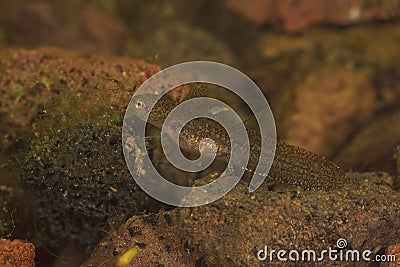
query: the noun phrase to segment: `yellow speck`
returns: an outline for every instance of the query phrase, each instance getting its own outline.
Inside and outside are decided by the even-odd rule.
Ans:
[[[128,265],[133,259],[134,258],[139,254],[141,250],[136,246],[135,246],[131,248],[130,249],[120,256],[115,264],[115,267],[124,267]]]

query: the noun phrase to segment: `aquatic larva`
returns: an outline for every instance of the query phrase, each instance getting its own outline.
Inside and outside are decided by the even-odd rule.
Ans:
[[[299,147],[291,145],[278,140],[275,155],[271,169],[267,176],[271,180],[290,185],[299,186],[306,190],[324,190],[326,191],[336,189],[349,182],[344,172],[334,163],[323,157]],[[217,157],[229,160],[230,150],[230,142],[228,134],[220,124],[212,120],[205,118],[200,118],[187,123],[180,133],[180,142],[183,142],[182,148],[190,152],[197,153],[201,141],[205,138],[209,138],[213,140],[217,148]],[[163,122],[173,108],[180,104],[168,97],[163,97],[152,109],[148,118],[147,122],[161,129]],[[247,171],[252,172],[258,164],[261,147],[261,135],[256,131],[248,129],[250,144],[250,156]],[[140,103],[135,106],[134,114],[140,118],[144,118],[144,113],[149,112],[150,105],[159,96],[148,94],[144,95],[136,96],[132,99],[133,103]]]

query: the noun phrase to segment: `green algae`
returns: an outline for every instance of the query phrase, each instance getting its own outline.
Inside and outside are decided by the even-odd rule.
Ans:
[[[153,200],[138,187],[132,178],[125,163],[121,147],[121,127],[109,125],[101,125],[92,124],[77,126],[49,134],[48,132],[40,134],[31,142],[31,149],[24,163],[22,173],[23,183],[36,210],[38,221],[39,231],[46,229],[50,239],[67,238],[84,245],[94,245],[108,231],[121,223],[134,214],[148,210],[154,211],[160,209],[163,205]]]
[[[45,123],[37,122],[43,125],[44,130],[51,129],[64,129],[87,123],[107,125],[108,124],[114,125],[122,121],[122,116],[120,110],[114,105],[110,103],[107,97],[107,92],[98,96],[93,96],[91,90],[76,93],[69,90],[65,85],[59,84],[53,84],[51,88],[55,88],[59,92],[58,97],[43,105],[43,110],[44,116],[39,119],[45,119]],[[108,88],[109,94],[115,94],[116,89],[112,87]],[[47,86],[51,86],[52,82],[51,80],[47,80]]]

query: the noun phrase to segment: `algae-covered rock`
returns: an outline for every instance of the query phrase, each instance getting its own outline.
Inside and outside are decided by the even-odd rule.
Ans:
[[[139,211],[157,211],[163,206],[151,198],[140,189],[134,181],[127,167],[122,153],[121,140],[121,128],[114,125],[92,125],[78,126],[64,130],[59,130],[52,133],[41,133],[32,143],[24,164],[21,179],[29,195],[38,219],[39,232],[48,232],[52,238],[67,238],[86,245],[95,244],[108,230]]]
[[[131,97],[140,84],[160,68],[140,61],[135,61],[125,58],[110,58],[90,56],[85,54],[49,47],[36,50],[6,50],[1,54],[0,97],[0,117],[5,126],[0,129],[1,138],[0,149],[1,153],[10,152],[11,156],[18,150],[18,156],[12,156],[16,176],[23,169],[19,179],[26,190],[34,211],[39,234],[53,241],[71,239],[82,244],[94,244],[110,228],[139,211],[158,210],[160,205],[153,206],[146,195],[139,190],[129,172],[123,157],[121,143],[121,129],[123,115]],[[8,213],[1,217],[11,217]]]
[[[13,155],[17,149],[21,151],[20,155],[12,159],[17,170],[24,166],[24,170],[20,180],[28,193],[36,213],[38,225],[47,227],[38,229],[50,234],[52,240],[65,237],[87,244],[93,243],[109,226],[130,215],[140,204],[136,201],[131,202],[130,192],[135,191],[132,178],[126,170],[119,172],[126,165],[123,159],[120,141],[121,129],[116,126],[122,122],[123,113],[135,89],[160,68],[143,62],[120,58],[93,57],[82,53],[47,47],[36,50],[6,50],[2,52],[0,63],[0,117],[2,121],[0,147],[0,152]],[[97,145],[101,151],[96,154]],[[103,124],[103,128],[95,126]],[[35,136],[36,141],[30,141]],[[90,165],[92,169],[84,167]],[[138,194],[136,198],[142,200]]]
[[[150,76],[158,71],[160,67],[125,58],[110,58],[98,56],[90,56],[86,54],[57,48],[45,47],[35,50],[17,50],[13,49],[5,50],[0,54],[0,119],[2,123],[0,130],[0,152],[4,153],[15,147],[18,140],[31,136],[33,132],[41,130],[43,126],[66,127],[79,124],[84,121],[95,122],[113,119],[110,113],[114,110],[114,114],[122,114],[136,88]]]

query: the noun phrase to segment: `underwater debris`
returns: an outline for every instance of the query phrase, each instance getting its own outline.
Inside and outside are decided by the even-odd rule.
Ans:
[[[120,256],[115,264],[115,267],[124,267],[128,265],[140,252],[141,251],[139,247],[138,246],[134,246],[126,251],[125,253]]]

